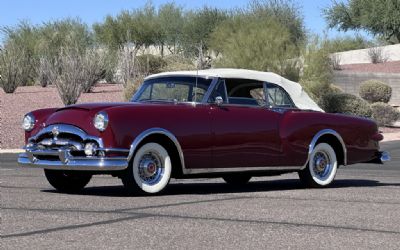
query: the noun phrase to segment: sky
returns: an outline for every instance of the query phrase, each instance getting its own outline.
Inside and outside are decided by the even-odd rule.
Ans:
[[[0,26],[13,26],[22,20],[26,20],[33,24],[40,24],[44,22],[70,17],[77,17],[86,23],[90,25],[97,22],[102,22],[107,15],[116,15],[122,10],[127,10],[145,6],[146,0],[73,0],[0,0]],[[322,15],[322,9],[331,5],[332,0],[294,0],[302,9],[306,28],[308,32],[322,35],[327,34],[329,38],[347,35],[354,36],[356,32],[340,32],[330,29],[328,31],[326,23]],[[205,5],[220,8],[229,9],[237,7],[246,7],[250,0],[191,0],[174,0],[175,3],[187,9],[193,9],[200,8]],[[152,3],[156,6],[171,2],[171,0],[153,0]],[[369,37],[367,33],[361,32],[360,34],[364,36]]]

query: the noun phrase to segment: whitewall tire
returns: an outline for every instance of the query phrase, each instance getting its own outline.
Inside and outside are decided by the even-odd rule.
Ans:
[[[132,162],[127,171],[122,178],[124,186],[131,192],[139,191],[140,193],[155,194],[162,192],[168,184],[170,180],[172,169],[171,160],[167,150],[164,147],[157,143],[146,143],[139,148],[136,153]]]
[[[338,166],[338,162],[336,154],[333,148],[329,144],[325,143],[318,143],[315,147],[310,155],[309,161],[307,167],[303,170],[299,172],[299,176],[301,180],[306,186],[311,187],[325,187],[331,184],[335,177],[337,170]]]

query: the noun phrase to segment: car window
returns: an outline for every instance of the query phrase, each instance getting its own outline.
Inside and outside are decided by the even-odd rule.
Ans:
[[[153,86],[151,98],[157,100],[162,99],[171,100],[175,100],[181,102],[189,101],[188,100],[189,86],[187,85],[172,83],[154,83]]]
[[[225,104],[227,99],[226,93],[226,89],[225,82],[224,80],[220,80],[217,85],[216,87],[213,91],[209,98],[208,103],[213,103],[215,102],[215,98],[218,96],[222,97],[224,101]]]
[[[138,91],[138,93],[133,97],[132,101],[145,102],[190,102],[194,101],[197,102],[201,102],[210,85],[212,80],[211,79],[207,79],[192,77],[167,77],[165,78],[157,78],[145,81],[145,82]]]
[[[268,84],[267,87],[268,98],[268,102],[270,107],[294,107],[294,106],[288,94],[280,87],[276,85],[270,84]]]
[[[229,79],[227,81],[228,103],[236,105],[257,106],[265,106],[266,104],[264,92],[263,82],[257,82],[241,79]]]

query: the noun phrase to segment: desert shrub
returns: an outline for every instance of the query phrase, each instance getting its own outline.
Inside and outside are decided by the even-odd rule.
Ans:
[[[130,101],[133,95],[139,88],[143,82],[144,81],[144,77],[140,76],[141,77],[137,77],[134,81],[127,83],[127,85],[125,87],[123,92],[124,98],[126,101]]]
[[[288,28],[279,23],[276,19],[270,17],[258,18],[251,16],[238,16],[224,22],[216,28],[211,37],[211,44],[213,49],[222,55],[216,63],[216,66],[223,67],[244,68],[263,71],[271,71],[283,75],[287,60],[296,57],[298,53],[297,48],[291,40],[290,33]],[[293,74],[292,70],[286,69],[289,76]]]
[[[326,44],[326,39],[322,39],[316,35],[309,41],[306,47],[306,50],[303,54],[304,58],[303,73],[301,77],[301,82],[315,82],[323,84],[332,83],[333,74],[332,61],[331,61],[329,49]]]
[[[346,93],[331,93],[323,96],[320,100],[319,104],[321,108],[327,112],[332,113],[342,113],[356,115],[366,117],[371,117],[372,113],[371,109],[368,103],[360,98],[354,95]]]
[[[341,70],[341,56],[338,54],[336,54],[334,53],[330,55],[330,59],[332,68],[335,70]]]
[[[379,63],[386,62],[388,58],[387,57],[384,53],[382,47],[372,47],[368,49],[368,56],[369,56],[372,63],[375,64]]]
[[[339,93],[343,92],[340,88],[335,85],[326,82],[310,81],[303,81],[301,83],[304,89],[315,102],[319,103],[324,96],[324,95],[331,94]]]
[[[283,65],[282,72],[282,76],[292,81],[299,82],[300,78],[300,69],[301,71],[300,61],[295,59],[290,59],[292,60],[287,60]]]
[[[329,49],[330,53],[331,53],[354,50],[363,49],[367,48],[370,44],[371,43],[362,37],[363,36],[356,35],[355,37],[349,36],[339,37],[328,39],[326,41],[326,45]]]
[[[39,82],[40,86],[45,87],[46,87],[50,84],[50,78],[49,78],[51,73],[50,70],[52,70],[48,67],[50,66],[46,58],[42,57],[39,60],[39,65],[37,70],[38,72]]]
[[[380,102],[376,102],[378,103],[374,103],[371,105],[372,113],[372,118],[376,121],[379,126],[391,125],[395,122],[400,119],[400,113],[398,110],[386,103]]]
[[[160,73],[162,68],[166,65],[166,63],[164,59],[160,56],[156,56],[151,54],[144,54],[146,55],[141,55],[136,57],[140,73],[146,75],[158,73]]]
[[[342,93],[344,92],[343,89],[336,85],[332,84],[330,86],[330,93]]]
[[[374,80],[370,80],[363,82],[360,87],[359,94],[363,99],[371,103],[380,102],[388,103],[390,100],[392,92],[392,88],[386,84],[380,81]]]
[[[85,80],[82,84],[82,89],[84,93],[88,93],[92,91],[93,88],[97,82],[105,77],[106,68],[107,60],[107,53],[106,49],[100,49],[95,47],[86,49],[82,58],[82,66],[85,73]]]
[[[83,86],[86,81],[86,76],[84,67],[81,66],[84,60],[84,55],[78,51],[76,47],[65,47],[61,50],[60,54],[53,64],[49,59],[47,62],[51,71],[50,76],[50,81],[56,85],[59,94],[61,99],[65,105],[75,104],[80,96],[83,90]]]
[[[25,55],[24,50],[22,50],[17,46],[13,44],[9,44],[7,47],[0,50],[0,72],[1,76],[0,81],[0,85],[3,89],[5,93],[13,93],[25,78],[24,75]]]
[[[48,80],[56,85],[60,97],[65,105],[70,105],[76,103],[81,94],[85,89],[88,90],[94,86],[92,85],[102,78],[103,71],[102,66],[101,51],[94,48],[89,48],[82,52],[78,46],[74,45],[67,45],[62,47],[60,53],[53,58],[45,57],[41,59],[42,67],[46,70],[49,77]]]
[[[19,78],[17,84],[20,86],[28,86],[34,84],[37,75],[35,71],[38,61],[36,50],[38,42],[38,30],[36,26],[32,25],[25,21],[21,21],[15,26],[4,26],[0,27],[0,37],[3,37],[4,49],[7,51],[4,56],[8,57],[13,54],[19,58],[8,58],[9,62],[13,62],[14,65],[9,64],[6,68],[9,70],[13,69],[13,72],[7,72],[12,74],[16,74],[19,76],[10,76],[13,78]],[[3,73],[4,76],[7,73]],[[10,87],[13,84],[9,84]]]
[[[189,59],[179,55],[174,54],[176,55],[171,55],[164,57],[164,59],[166,63],[161,70],[162,71],[171,71],[190,70],[195,70],[196,68],[195,64]]]

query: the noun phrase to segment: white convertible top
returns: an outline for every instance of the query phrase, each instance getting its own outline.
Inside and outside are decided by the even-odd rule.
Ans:
[[[173,76],[190,76],[215,77],[237,79],[247,79],[271,83],[281,86],[290,96],[294,103],[299,109],[308,110],[323,111],[307,94],[299,83],[291,81],[280,76],[280,75],[270,72],[265,72],[250,70],[242,69],[238,69],[220,68],[218,69],[211,69],[195,71],[185,71],[167,72],[151,75],[146,78],[146,80],[158,77]]]

